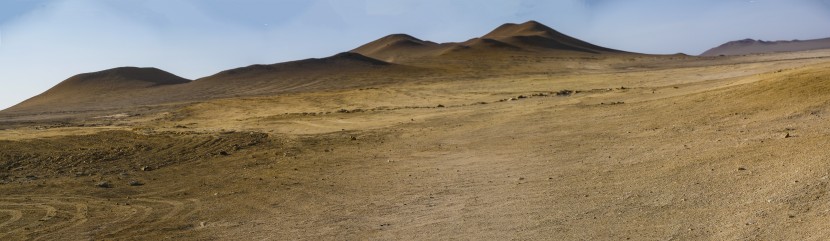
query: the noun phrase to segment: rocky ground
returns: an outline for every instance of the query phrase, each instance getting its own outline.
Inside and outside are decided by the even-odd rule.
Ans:
[[[562,240],[782,239],[819,240],[830,237],[826,227],[830,209],[827,157],[830,73],[828,52],[801,53],[704,59],[652,58],[603,61],[599,70],[588,65],[554,72],[536,70],[545,63],[521,65],[528,69],[473,76],[469,72],[425,77],[419,81],[340,90],[316,91],[273,96],[231,98],[107,113],[49,121],[7,117],[0,135],[0,240],[186,239],[193,240],[378,239],[539,239]]]

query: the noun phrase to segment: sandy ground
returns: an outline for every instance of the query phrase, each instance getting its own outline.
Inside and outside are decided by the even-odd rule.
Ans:
[[[473,240],[825,240],[830,238],[830,167],[827,163],[830,109],[830,51],[707,59],[662,57],[578,62],[566,71],[539,70],[546,62],[524,64],[524,69],[473,75],[465,72],[435,76],[417,81],[351,89],[211,100],[135,114],[117,112],[53,123],[40,121],[5,123],[0,136],[0,240],[365,240],[443,240],[450,239]]]

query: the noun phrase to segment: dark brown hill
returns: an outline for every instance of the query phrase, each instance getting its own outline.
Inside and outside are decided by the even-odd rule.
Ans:
[[[536,21],[529,21],[521,24],[508,23],[502,25],[481,37],[458,43],[437,43],[426,41],[404,34],[395,34],[384,37],[359,47],[351,51],[375,58],[391,62],[405,62],[409,59],[443,56],[449,54],[455,54],[469,51],[480,55],[484,54],[522,51],[526,54],[535,53],[545,54],[566,52],[571,53],[583,53],[594,54],[623,52],[616,50],[595,45],[561,33]]]
[[[158,69],[126,67],[73,76],[45,92],[13,107],[3,111],[3,113],[27,114],[36,113],[72,113],[80,111],[121,109],[144,105],[153,105],[206,100],[220,98],[273,95],[287,93],[342,89],[414,80],[419,74],[436,76],[446,72],[478,74],[482,71],[508,71],[522,66],[507,62],[505,58],[528,56],[538,58],[554,56],[563,58],[580,57],[608,53],[625,53],[619,51],[594,45],[566,35],[535,21],[529,21],[521,24],[504,24],[481,37],[458,43],[437,43],[420,39],[404,34],[393,34],[361,46],[351,51],[324,58],[316,58],[265,65],[259,64],[222,71],[210,76],[191,81]],[[534,63],[523,59],[524,63]]]
[[[41,94],[27,100],[6,110],[12,112],[29,110],[58,111],[71,111],[102,104],[124,104],[124,102],[139,103],[148,103],[135,96],[147,91],[159,90],[171,86],[187,84],[192,81],[156,68],[120,67],[97,72],[80,74],[69,78]]]
[[[382,61],[356,53],[347,52],[324,58],[316,58],[266,65],[254,65],[223,71],[213,75],[196,80],[188,86],[197,96],[192,99],[206,99],[220,97],[275,94],[279,93],[349,88],[373,83],[384,79],[378,78],[374,79],[370,78],[376,74],[382,74],[388,77],[392,77],[396,74],[405,73],[412,68]]]

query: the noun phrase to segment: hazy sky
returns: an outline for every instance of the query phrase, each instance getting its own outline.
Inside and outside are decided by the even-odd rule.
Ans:
[[[260,63],[265,64],[314,57],[323,57],[349,50],[390,33],[407,33],[423,39],[440,42],[461,41],[484,34],[503,23],[536,20],[567,34],[602,46],[635,52],[668,54],[680,52],[697,54],[728,41],[747,38],[770,40],[808,39],[830,37],[830,0],[377,0],[12,0],[0,0],[0,110],[42,92],[74,74],[124,66],[157,67],[187,78],[200,78],[226,69]]]

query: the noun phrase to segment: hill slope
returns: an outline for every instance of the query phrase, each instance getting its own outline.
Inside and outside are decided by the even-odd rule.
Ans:
[[[39,111],[74,110],[81,109],[99,104],[126,104],[126,101],[145,104],[154,102],[143,100],[138,95],[150,89],[155,90],[171,86],[186,84],[192,81],[156,68],[120,67],[97,72],[80,74],[69,78],[41,94],[27,100],[4,111],[12,112],[28,110]]]
[[[111,109],[232,97],[272,95],[282,93],[342,89],[412,80],[414,73],[442,74],[444,70],[475,74],[483,70],[508,72],[519,65],[505,62],[505,57],[530,56],[536,59],[540,56],[591,55],[622,52],[591,44],[566,35],[535,21],[529,21],[521,24],[504,24],[481,37],[458,43],[438,43],[422,40],[406,34],[393,34],[361,46],[351,51],[324,58],[316,58],[266,65],[254,65],[223,71],[210,76],[191,81],[157,69],[125,67],[74,76],[51,89],[2,112],[11,113],[67,112]],[[568,66],[559,64],[543,66],[548,72],[552,66]],[[526,58],[525,64],[539,63]],[[411,58],[419,61],[410,62]]]
[[[355,53],[341,53],[330,57],[309,59],[268,65],[255,65],[223,71],[211,76],[192,81],[185,79],[155,68],[143,68],[125,67],[74,76],[64,81],[47,91],[2,112],[7,113],[64,112],[126,108],[141,105],[149,105],[187,101],[194,101],[228,97],[275,94],[291,92],[346,88],[374,83],[362,81],[366,78],[357,78],[349,76],[374,72],[390,74],[382,70],[387,69],[407,74],[408,68],[374,59]],[[333,82],[338,76],[340,81]]]
[[[747,39],[729,42],[718,47],[708,50],[701,54],[701,56],[740,55],[779,52],[789,52],[813,50],[830,48],[830,38],[823,38],[825,39],[782,41],[767,41]]]
[[[482,37],[484,39],[491,39],[527,49],[556,50],[563,50],[592,53],[613,52],[620,52],[616,50],[594,45],[586,42],[561,33],[536,21],[529,21],[521,24],[516,24],[508,23],[499,27]]]
[[[107,124],[97,119],[81,120],[77,128],[52,127],[33,122],[19,129],[0,129],[0,240],[44,239],[181,240],[257,240],[262,239],[323,240],[333,237],[358,240],[392,239],[553,240],[819,240],[830,235],[826,222],[830,207],[830,168],[827,164],[830,103],[830,50],[818,52],[725,58],[699,58],[708,66],[696,66],[688,59],[665,65],[669,59],[635,55],[624,59],[628,66],[607,67],[606,72],[591,72],[601,58],[590,55],[574,62],[583,69],[555,74],[510,72],[473,77],[444,73],[431,82],[401,83],[374,88],[213,100]]]
[[[266,65],[255,65],[223,71],[213,75],[194,81],[189,87],[195,91],[208,93],[198,97],[199,99],[231,96],[236,95],[262,95],[292,92],[339,89],[371,84],[371,79],[365,78],[377,74],[384,74],[392,76],[397,72],[406,72],[409,68],[371,58],[355,53],[347,52],[324,58],[315,58],[274,64]]]
[[[426,41],[404,34],[395,34],[384,37],[361,46],[350,51],[390,62],[406,62],[407,59],[442,56],[451,53],[456,53],[462,51],[474,51],[478,53],[521,52],[526,55],[537,53],[559,53],[563,52],[596,54],[614,52],[623,52],[616,50],[594,45],[561,33],[536,21],[530,21],[520,24],[509,23],[502,25],[482,36],[458,43],[451,42],[438,44],[430,41]]]

